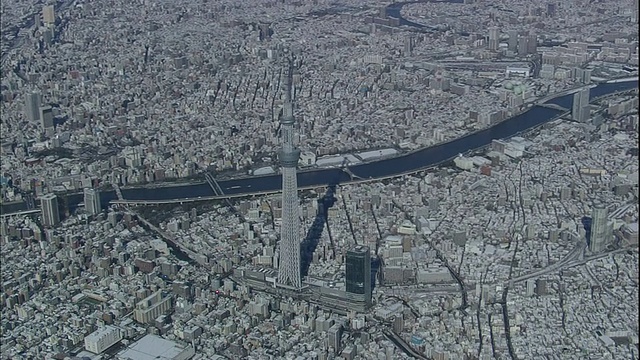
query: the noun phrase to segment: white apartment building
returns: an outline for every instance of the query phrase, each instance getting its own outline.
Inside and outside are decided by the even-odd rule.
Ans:
[[[96,354],[100,354],[101,353],[118,342],[123,339],[120,329],[114,326],[108,325],[101,328],[87,336],[84,340],[86,350]]]

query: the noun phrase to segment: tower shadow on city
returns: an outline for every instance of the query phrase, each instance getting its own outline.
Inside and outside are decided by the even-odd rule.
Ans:
[[[336,203],[337,199],[334,195],[336,190],[337,182],[332,183],[334,184],[328,186],[325,195],[317,200],[318,204],[317,214],[304,239],[301,243],[301,275],[303,278],[309,275],[309,268],[313,258],[313,255],[319,243],[326,225],[334,256],[335,256],[335,249],[329,225],[328,212],[331,207]],[[371,258],[371,288],[373,291],[377,278],[382,284],[382,278],[378,279],[380,274],[379,270],[381,266],[381,259],[376,255]]]
[[[324,196],[318,200],[318,210],[314,221],[309,229],[305,238],[301,244],[301,275],[304,277],[308,275],[308,271],[313,257],[313,254],[321,238],[324,227],[327,222],[328,213],[328,209],[332,207],[337,200],[334,196],[336,186],[331,184],[328,188]]]

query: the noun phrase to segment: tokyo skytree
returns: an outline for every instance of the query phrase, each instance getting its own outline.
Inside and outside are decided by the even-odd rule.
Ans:
[[[285,101],[281,123],[282,147],[279,158],[282,170],[282,217],[278,280],[280,284],[297,288],[301,288],[301,270],[299,202],[297,191],[297,168],[300,152],[294,145],[293,141],[295,120],[293,115],[292,92],[292,70],[290,64],[285,81]]]

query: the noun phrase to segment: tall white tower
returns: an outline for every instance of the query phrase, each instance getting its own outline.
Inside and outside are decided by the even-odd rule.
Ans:
[[[300,155],[300,151],[295,147],[293,141],[295,120],[293,114],[293,106],[291,96],[291,87],[292,73],[290,64],[285,82],[285,102],[283,114],[281,121],[282,149],[279,158],[282,169],[282,220],[280,242],[280,248],[278,282],[283,285],[299,288],[302,286],[301,277],[300,231],[299,202],[297,191],[297,166]]]

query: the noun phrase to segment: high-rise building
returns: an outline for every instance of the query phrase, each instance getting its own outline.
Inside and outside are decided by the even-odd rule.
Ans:
[[[405,36],[404,41],[404,48],[403,55],[406,56],[411,56],[413,51],[414,42],[414,38],[411,36]]]
[[[556,11],[556,4],[554,3],[548,3],[547,6],[547,16],[552,18],[555,17]]]
[[[294,128],[293,103],[291,91],[292,71],[290,64],[287,77],[285,79],[285,103],[281,120],[282,148],[279,158],[282,170],[282,216],[278,280],[280,284],[298,288],[302,287],[301,276],[301,258],[299,204],[297,189],[297,166],[300,156],[300,151],[294,146]]]
[[[590,89],[586,88],[581,90],[574,94],[573,98],[572,113],[572,119],[581,122],[585,122],[589,120],[590,116],[590,110],[589,99]]]
[[[84,191],[84,200],[85,210],[91,215],[95,215],[101,212],[101,206],[100,193],[97,189],[85,188]]]
[[[443,69],[439,69],[435,71],[434,76],[429,79],[429,88],[436,90],[446,91],[450,89],[450,83],[447,72],[442,70]]]
[[[536,54],[537,52],[537,36],[534,34],[527,36],[527,54]]]
[[[39,117],[41,121],[42,127],[44,130],[53,128],[54,126],[54,122],[53,118],[52,107],[50,106],[41,106],[39,109]]]
[[[603,206],[597,203],[592,210],[591,218],[592,217],[590,238],[589,245],[589,250],[594,253],[600,252],[606,247],[608,239],[610,233],[608,223],[608,210]]]
[[[535,289],[536,295],[541,296],[543,296],[547,294],[547,285],[546,280],[542,279],[537,279],[535,285]]]
[[[40,110],[41,100],[40,93],[36,91],[25,94],[25,104],[24,108],[25,116],[28,121],[40,121]]]
[[[521,56],[526,56],[528,53],[528,42],[529,38],[526,36],[519,36],[518,43],[518,55]]]
[[[53,40],[55,36],[55,28],[53,27],[48,27],[43,30],[43,34],[42,34],[45,46],[46,45],[51,45]]]
[[[395,316],[393,322],[393,331],[399,334],[403,332],[404,328],[404,321],[403,314],[399,314]]]
[[[371,287],[371,266],[370,249],[366,246],[359,245],[346,252],[346,291],[353,294],[364,295],[365,301],[368,305],[371,301],[372,288]]]
[[[535,292],[535,279],[528,279],[526,282],[526,296],[530,296],[528,297],[534,296]]]
[[[271,31],[270,24],[263,23],[259,25],[259,32],[260,40],[263,41],[271,39],[272,29]]]
[[[41,197],[42,223],[46,226],[53,226],[57,225],[60,221],[59,211],[58,206],[58,199],[56,195],[51,193],[52,194],[47,194]]]
[[[584,84],[589,84],[591,81],[591,76],[592,70],[588,69],[576,68],[574,70],[574,78],[578,81]]]
[[[327,332],[328,338],[329,346],[333,348],[334,352],[334,353],[338,354],[341,350],[342,326],[339,324],[335,324],[329,328]]]
[[[43,23],[46,25],[50,25],[55,24],[55,9],[53,5],[48,5],[43,7],[42,12]]]
[[[493,51],[494,51],[498,50],[499,42],[499,30],[497,27],[493,27],[489,29],[489,49]]]
[[[511,51],[516,52],[518,49],[518,31],[516,30],[509,30],[507,33],[509,37],[508,42],[508,50]]]

